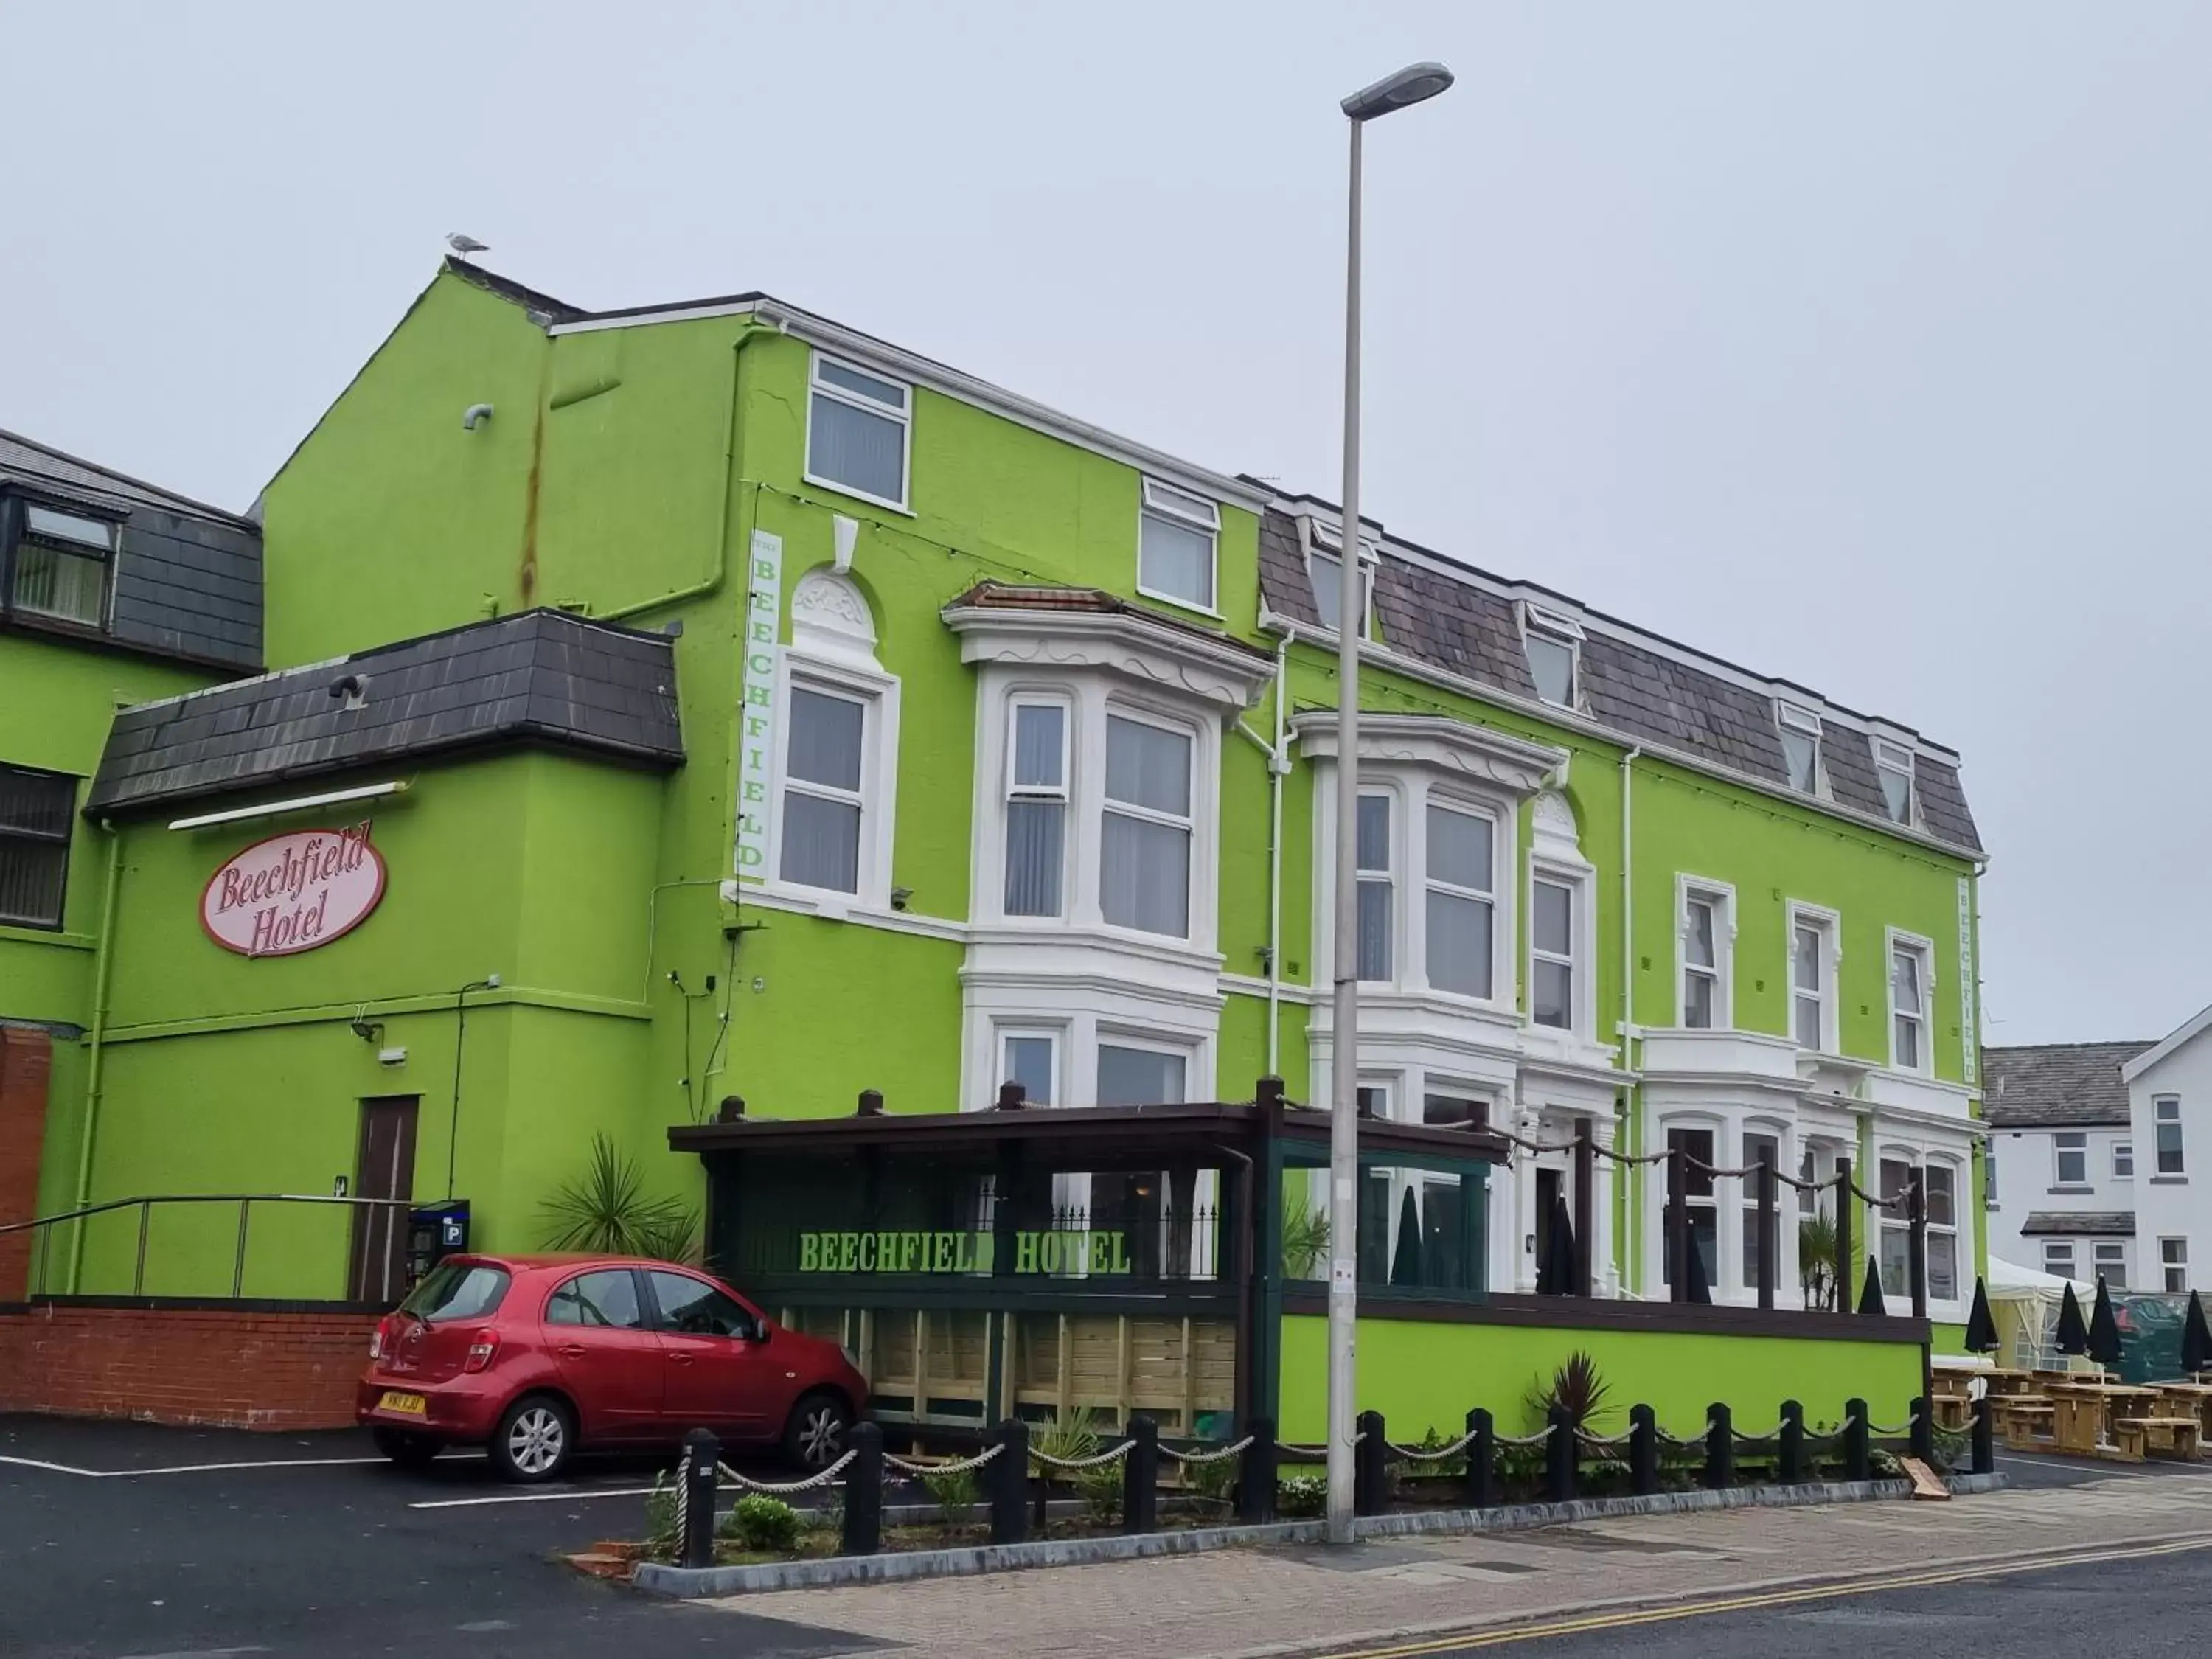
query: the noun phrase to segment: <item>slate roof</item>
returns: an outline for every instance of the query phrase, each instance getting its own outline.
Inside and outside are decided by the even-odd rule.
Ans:
[[[46,618],[9,616],[11,626],[88,639],[101,639],[219,668],[258,671],[263,661],[262,551],[259,530],[251,520],[149,484],[13,433],[0,431],[0,494],[20,494],[121,520],[108,629],[96,631]],[[8,517],[0,514],[0,537],[5,537]]]
[[[2119,1067],[2156,1044],[2145,1041],[1986,1048],[1983,1052],[1984,1117],[1990,1126],[2012,1128],[2039,1127],[2125,1127],[2130,1121],[2129,1094]]]
[[[2133,1212],[2035,1212],[2029,1214],[2020,1230],[2021,1235],[2132,1237],[2135,1232],[2135,1216]]]
[[[1781,787],[1789,784],[1772,696],[1711,671],[1607,629],[1589,626],[1581,647],[1577,712],[1631,743],[1659,744],[1700,761]],[[1373,605],[1382,637],[1392,648],[1432,666],[1526,701],[1536,701],[1513,599],[1481,582],[1471,567],[1464,578],[1402,556],[1385,540],[1376,572]],[[1271,508],[1263,517],[1259,545],[1260,586],[1268,611],[1297,625],[1321,627],[1293,514]],[[1822,760],[1833,802],[1875,817],[1887,817],[1868,732],[1829,720],[1823,726]],[[1983,848],[1954,766],[1916,752],[1916,787],[1925,833],[1962,851],[1979,854]]]
[[[491,744],[544,742],[665,769],[684,761],[672,640],[542,608],[129,709],[117,715],[85,809],[90,814],[125,816],[206,797]]]

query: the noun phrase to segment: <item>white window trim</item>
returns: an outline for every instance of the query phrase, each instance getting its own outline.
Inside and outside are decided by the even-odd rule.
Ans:
[[[2172,1093],[2161,1093],[2152,1097],[2152,1178],[2172,1182],[2185,1179],[2188,1171],[2185,1121],[2181,1109],[2181,1097]],[[2160,1169],[2158,1145],[2158,1132],[2160,1123],[2166,1121],[2160,1116],[2159,1108],[2169,1101],[2175,1106],[2172,1121],[2176,1127],[2180,1142],[2181,1168],[2170,1173]]]
[[[1075,762],[1079,718],[1075,700],[1066,690],[1017,691],[1006,697],[1003,712],[1005,726],[999,773],[1001,781],[998,810],[999,857],[995,908],[1005,915],[1006,875],[1006,857],[1010,841],[1006,833],[1012,804],[1018,801],[1059,801],[1063,810],[1058,909],[1048,915],[1024,915],[1009,919],[1024,921],[1050,922],[1063,921],[1068,914],[1073,884],[1072,854],[1076,838],[1073,820],[1076,811]],[[1016,784],[1014,775],[1016,748],[1015,730],[1023,708],[1053,708],[1061,716],[1060,782],[1057,787]]]
[[[1332,574],[1332,595],[1340,590],[1341,557],[1341,536],[1339,530],[1308,518],[1304,522],[1305,534],[1304,552],[1307,574],[1319,614],[1323,584],[1316,573],[1316,560],[1326,560],[1334,567]],[[1381,555],[1378,544],[1363,536],[1358,544],[1361,571],[1361,638],[1370,641],[1375,639],[1373,597]],[[1334,640],[1339,631],[1323,621],[1315,631],[1323,639]]]
[[[2134,1288],[2126,1282],[2130,1277],[2125,1240],[2097,1239],[2091,1242],[2092,1283],[2098,1279],[2106,1279],[2113,1290],[2127,1290]],[[2118,1272],[2117,1281],[2112,1280],[2107,1270],[2109,1265],[2117,1266]]]
[[[1775,1305],[1785,1307],[1783,1269],[1795,1255],[1784,1246],[1785,1233],[1794,1232],[1797,1216],[1793,1191],[1781,1177],[1794,1174],[1799,1164],[1793,1153],[1796,1139],[1794,1124],[1773,1116],[1746,1116],[1735,1124],[1734,1167],[1755,1169],[1747,1141],[1752,1136],[1765,1137],[1776,1143],[1775,1246],[1776,1249]],[[1741,1297],[1756,1302],[1757,1286],[1744,1281],[1751,1263],[1743,1243],[1743,1219],[1759,1213],[1759,1190],[1755,1176],[1735,1178],[1732,1184],[1738,1189],[1735,1200],[1735,1265],[1729,1272],[1731,1289]]]
[[[2109,1151],[2111,1177],[2113,1181],[2132,1181],[2134,1177],[2133,1141],[2123,1141],[2116,1139],[2112,1144]],[[2129,1167],[2124,1174],[2118,1165],[2123,1152],[2127,1155]]]
[[[1686,1207],[1712,1210],[1715,1227],[1715,1264],[1707,1291],[1715,1302],[1741,1299],[1740,1269],[1731,1267],[1738,1249],[1732,1248],[1722,1218],[1733,1207],[1724,1200],[1724,1189],[1731,1182],[1716,1176],[1710,1195],[1686,1199]],[[1713,1140],[1712,1164],[1728,1168],[1729,1140],[1734,1125],[1729,1116],[1703,1109],[1670,1109],[1655,1117],[1652,1151],[1663,1152],[1670,1147],[1670,1132],[1678,1129],[1710,1132]],[[1648,1208],[1656,1222],[1657,1236],[1650,1257],[1652,1283],[1662,1299],[1668,1293],[1671,1282],[1666,1275],[1667,1206],[1669,1189],[1668,1161],[1662,1157],[1650,1165],[1655,1195]]]
[[[1186,833],[1185,933],[1180,936],[1113,923],[1103,915],[1103,866],[1091,873],[1091,894],[1099,907],[1101,925],[1118,934],[1187,944],[1193,942],[1201,926],[1196,911],[1200,885],[1197,866],[1202,852],[1199,816],[1201,809],[1200,775],[1205,750],[1200,726],[1181,714],[1164,713],[1117,693],[1106,699],[1097,747],[1099,773],[1097,852],[1103,862],[1105,817],[1110,814]],[[1178,736],[1188,743],[1191,772],[1188,781],[1187,812],[1182,815],[1107,796],[1103,778],[1109,720],[1118,719]]]
[[[1795,1042],[1796,1002],[1801,993],[1795,981],[1795,937],[1801,922],[1819,929],[1822,940],[1822,979],[1820,991],[1820,1046],[1815,1052],[1832,1055],[1840,1054],[1840,967],[1843,958],[1841,920],[1839,913],[1832,908],[1794,899],[1786,904],[1786,938],[1789,945],[1784,965],[1790,990],[1789,1037]]]
[[[1676,911],[1677,1003],[1675,1022],[1679,1028],[1690,1029],[1687,1024],[1688,989],[1692,967],[1687,955],[1690,935],[1690,906],[1693,899],[1711,904],[1715,911],[1714,965],[1709,971],[1715,981],[1713,1031],[1735,1030],[1733,970],[1737,930],[1735,890],[1732,884],[1687,874],[1678,874]]]
[[[1528,989],[1527,1024],[1532,1030],[1553,1030],[1588,1042],[1595,1042],[1595,985],[1596,958],[1594,870],[1591,866],[1532,853],[1523,899],[1530,921],[1525,975]],[[1570,1024],[1565,1028],[1538,1026],[1534,1017],[1534,966],[1539,958],[1534,933],[1534,887],[1539,879],[1569,887],[1572,893],[1572,944]]]
[[[2166,1294],[2185,1293],[2189,1287],[2188,1238],[2185,1236],[2161,1236],[2157,1240],[2159,1255],[2158,1261],[2160,1289]],[[2170,1280],[2170,1275],[2177,1270],[2180,1273],[2182,1281],[2178,1291]],[[2176,1260],[2169,1253],[2169,1247],[2179,1247],[2179,1259]]]
[[[970,920],[980,926],[1036,931],[1065,940],[1073,931],[1097,939],[1179,952],[1211,952],[1218,935],[1221,723],[1206,704],[1133,686],[1104,670],[1078,666],[1049,679],[1020,670],[987,670],[978,688],[977,815],[971,851]],[[1152,821],[1176,822],[1189,829],[1188,934],[1185,939],[1106,922],[1101,902],[1107,716],[1110,714],[1175,732],[1191,741],[1193,774],[1188,823],[1119,804],[1113,809]],[[1065,836],[1061,914],[1054,918],[1009,915],[1005,911],[1006,798],[1012,771],[1012,707],[1019,702],[1060,702],[1070,712],[1067,728],[1069,805]]]
[[[817,349],[810,353],[809,396],[805,418],[805,459],[801,477],[808,483],[912,517],[912,427],[915,390],[911,383],[850,359]],[[818,474],[812,466],[812,398],[822,395],[852,408],[898,423],[902,432],[901,474],[903,494],[899,499],[884,497]],[[825,359],[836,366],[900,388],[905,394],[905,407],[901,410],[824,381],[820,378],[819,367]]]
[[[1824,762],[1825,723],[1817,711],[1778,698],[1775,705],[1778,730],[1810,738],[1813,744],[1814,758],[1811,798],[1818,799],[1827,798]],[[1792,778],[1788,786],[1795,792],[1796,783]]]
[[[1218,621],[1222,620],[1219,557],[1221,521],[1219,503],[1176,485],[1145,476],[1141,483],[1136,554],[1137,592],[1146,598]],[[1149,586],[1145,581],[1143,521],[1149,515],[1206,533],[1211,548],[1210,602],[1201,602]]]
[[[765,888],[776,894],[805,897],[817,914],[841,920],[854,909],[884,909],[889,906],[895,833],[901,684],[898,678],[850,658],[829,658],[787,645],[778,650],[775,678],[776,721],[769,786],[772,812],[766,848]],[[854,893],[785,881],[781,869],[792,690],[795,682],[808,689],[860,700],[864,704],[861,779],[861,825]]]
[[[1511,797],[1491,794],[1462,781],[1435,778],[1419,767],[1398,767],[1362,757],[1361,794],[1390,794],[1393,803],[1393,979],[1388,982],[1361,981],[1363,996],[1389,990],[1432,998],[1467,1009],[1510,1013],[1516,1007],[1514,884],[1517,817]],[[1489,821],[1492,840],[1492,890],[1486,896],[1439,882],[1442,891],[1486,899],[1492,907],[1491,995],[1482,999],[1434,985],[1428,973],[1428,808],[1431,804]],[[1314,962],[1333,961],[1334,908],[1330,894],[1335,854],[1334,759],[1331,757],[1315,765]]]
[[[2075,1279],[2077,1263],[2072,1241],[2046,1238],[2041,1243],[2043,1271],[2071,1279]],[[2054,1252],[2063,1252],[2065,1262],[2064,1267],[2054,1267],[2053,1262]]]
[[[1388,928],[1388,973],[1379,979],[1360,978],[1361,985],[1396,986],[1406,977],[1407,909],[1409,902],[1404,888],[1410,861],[1406,854],[1413,838],[1406,804],[1407,793],[1396,781],[1386,779],[1360,784],[1359,800],[1380,799],[1387,803],[1389,817],[1382,869],[1356,866],[1356,884],[1363,887],[1380,883],[1389,890]]]
[[[1885,771],[1903,775],[1906,783],[1906,813],[1901,819],[1890,814],[1886,792],[1882,793],[1881,815],[1890,822],[1909,829],[1918,826],[1919,804],[1913,752],[1909,747],[1877,737],[1869,737],[1880,793],[1880,775]]]
[[[1523,599],[1519,606],[1525,660],[1529,634],[1541,634],[1553,642],[1565,647],[1570,652],[1571,669],[1568,701],[1556,703],[1537,692],[1538,702],[1544,706],[1577,711],[1581,705],[1580,648],[1586,636],[1581,625],[1571,616]]]
[[[1929,1164],[1946,1165],[1952,1176],[1954,1222],[1948,1228],[1930,1223],[1929,1232],[1948,1231],[1954,1236],[1954,1296],[1943,1299],[1930,1293],[1928,1299],[1931,1316],[1948,1320],[1971,1300],[1974,1267],[1975,1235],[1969,1219],[1975,1211],[1963,1199],[1971,1167],[1971,1151],[1948,1144],[1932,1145],[1893,1140],[1877,1144],[1871,1173],[1875,1183],[1872,1189],[1879,1195],[1881,1163],[1887,1161],[1901,1162],[1922,1178]],[[1863,1206],[1858,1237],[1869,1242],[1878,1262],[1884,1225],[1909,1225],[1902,1212],[1894,1217],[1877,1204]],[[1909,1313],[1911,1304],[1911,1285],[1892,1285],[1885,1276],[1883,1285],[1886,1309],[1892,1313]]]
[[[2087,1131],[2054,1130],[2051,1136],[2052,1183],[2054,1188],[2087,1190],[2092,1185],[2088,1171],[2088,1136]],[[2063,1159],[2069,1152],[2078,1152],[2081,1161],[2081,1173],[2078,1180],[2068,1181],[2064,1176]],[[2062,1138],[2070,1134],[2080,1134],[2082,1145],[2077,1148],[2061,1146]]]
[[[995,1020],[992,1024],[992,1043],[996,1074],[988,1089],[987,1098],[976,1103],[981,1108],[996,1104],[1000,1086],[1012,1079],[1012,1069],[1007,1060],[1008,1043],[1014,1039],[1042,1039],[1052,1044],[1052,1099],[1047,1103],[1030,1100],[1027,1103],[1044,1108],[1057,1107],[1067,1098],[1068,1083],[1067,1055],[1071,1046],[1069,1027],[1065,1024]]]
[[[1190,1040],[1164,1037],[1156,1030],[1123,1024],[1102,1018],[1096,1024],[1088,1054],[1089,1065],[1085,1086],[1085,1103],[1096,1103],[1101,1052],[1108,1047],[1180,1058],[1184,1061],[1184,1101],[1203,1100],[1206,1095],[1198,1092],[1201,1086],[1201,1045]]]
[[[1886,931],[1885,971],[1888,1066],[1891,1070],[1929,1078],[1935,1075],[1936,1033],[1933,1010],[1936,1005],[1936,975],[1934,941],[1929,938],[1890,927]],[[1909,1066],[1900,1064],[1898,1057],[1897,1020],[1900,1011],[1897,1004],[1894,969],[1896,954],[1901,950],[1911,952],[1919,959],[1921,1006],[1915,1016],[1920,1026],[1920,1063]]]

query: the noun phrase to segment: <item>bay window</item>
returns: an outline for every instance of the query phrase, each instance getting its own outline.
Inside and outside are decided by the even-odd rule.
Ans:
[[[1763,1253],[1760,1219],[1759,1169],[1764,1164],[1780,1169],[1780,1140],[1776,1134],[1753,1131],[1744,1133],[1740,1166],[1753,1172],[1738,1181],[1741,1194],[1741,1283],[1747,1289],[1757,1288]],[[1778,1182],[1775,1236],[1778,1255],[1782,1216],[1778,1179]],[[1780,1275],[1780,1260],[1774,1266],[1778,1285]]]
[[[1059,1103],[1060,1034],[1057,1030],[1003,1029],[1000,1031],[1000,1081],[1020,1085],[1025,1103],[1047,1107]],[[998,1091],[991,1090],[991,1101],[995,1102]]]
[[[1717,1283],[1718,1244],[1717,1207],[1714,1177],[1709,1170],[1714,1161],[1716,1131],[1705,1127],[1669,1127],[1667,1132],[1668,1150],[1686,1160],[1683,1184],[1692,1248],[1696,1250],[1704,1280],[1709,1290]],[[1662,1208],[1664,1239],[1662,1252],[1662,1281],[1670,1286],[1676,1282],[1676,1237],[1671,1200]]]
[[[1931,1301],[1954,1301],[1960,1297],[1960,1251],[1957,1210],[1957,1172],[1953,1165],[1931,1161],[1923,1170],[1925,1205],[1928,1297]]]
[[[1103,920],[1113,925],[1179,938],[1188,938],[1192,838],[1192,738],[1189,733],[1118,712],[1106,717],[1104,806],[1101,823],[1100,904]]]
[[[1395,887],[1392,873],[1391,798],[1387,794],[1363,794],[1358,799],[1355,845],[1357,872],[1357,978],[1366,982],[1387,982],[1394,980],[1393,924]]]
[[[1062,702],[1019,701],[1012,705],[1006,805],[1005,911],[1009,916],[1057,917],[1064,914],[1063,878],[1069,793],[1069,707]]]
[[[1495,825],[1490,817],[1431,799],[1426,809],[1425,924],[1427,979],[1433,988],[1486,1000],[1493,994],[1495,846]]]
[[[1884,1205],[1879,1211],[1879,1270],[1885,1296],[1899,1297],[1910,1295],[1910,1225],[1904,1197],[1912,1178],[1913,1166],[1908,1161],[1883,1158],[1880,1164],[1880,1196]]]

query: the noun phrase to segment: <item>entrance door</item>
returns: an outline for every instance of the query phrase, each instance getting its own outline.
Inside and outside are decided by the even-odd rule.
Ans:
[[[1535,1210],[1534,1227],[1537,1283],[1548,1284],[1554,1211],[1563,1191],[1562,1172],[1559,1169],[1540,1167],[1535,1173]]]
[[[362,1101],[353,1195],[362,1199],[411,1200],[418,1096],[369,1098]],[[356,1205],[354,1209],[349,1282],[349,1298],[359,1302],[395,1303],[404,1293],[410,1218],[404,1204]]]

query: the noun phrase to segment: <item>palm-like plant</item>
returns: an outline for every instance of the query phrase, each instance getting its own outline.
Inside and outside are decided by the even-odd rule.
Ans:
[[[697,1228],[697,1216],[676,1199],[647,1196],[637,1165],[602,1133],[593,1136],[589,1163],[583,1176],[558,1188],[544,1206],[547,1224],[544,1248],[675,1260],[689,1255]]]
[[[1301,1279],[1316,1277],[1317,1269],[1329,1246],[1331,1222],[1326,1211],[1310,1206],[1301,1200],[1286,1200],[1282,1231],[1282,1271],[1286,1278]]]
[[[1802,1290],[1805,1306],[1809,1310],[1832,1310],[1835,1291],[1838,1240],[1833,1220],[1824,1213],[1802,1218],[1799,1224],[1799,1263]]]
[[[1531,1416],[1540,1425],[1549,1421],[1553,1407],[1564,1408],[1573,1428],[1586,1429],[1605,1411],[1609,1389],[1590,1353],[1579,1350],[1571,1352],[1555,1371],[1547,1386],[1540,1379],[1527,1401]]]

